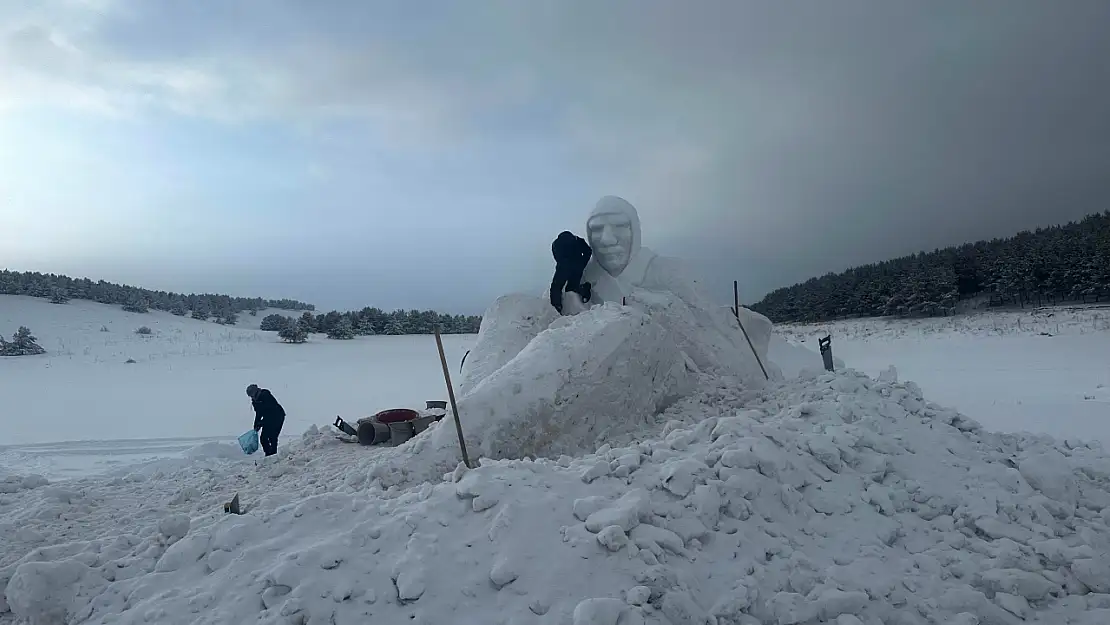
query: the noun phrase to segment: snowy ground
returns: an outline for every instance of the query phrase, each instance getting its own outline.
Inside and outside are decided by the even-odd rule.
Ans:
[[[422,407],[425,400],[447,398],[435,342],[432,336],[366,337],[337,342],[315,334],[307,344],[291,345],[279,342],[275,334],[249,328],[271,311],[259,312],[259,317],[241,316],[239,327],[226,327],[160,312],[128,313],[117,307],[76,300],[57,306],[38,298],[0,296],[0,332],[10,336],[20,324],[29,326],[48,353],[43,356],[0,359],[0,468],[29,458],[39,471],[60,475],[43,465],[48,457],[43,448],[21,446],[68,441],[169,438],[233,437],[252,427],[253,412],[243,389],[252,382],[271,389],[289,413],[284,431],[294,437],[314,423],[331,422],[337,414],[352,420],[390,407]],[[89,468],[122,459],[118,450],[107,451],[108,459],[78,456],[88,445],[65,449],[61,472],[69,471],[76,460],[87,460]],[[445,335],[445,352],[455,372],[474,336]],[[151,453],[158,456],[177,455],[179,445],[172,443],[149,444]],[[153,336],[137,335],[134,330],[144,325],[153,329]],[[135,443],[124,444],[138,453]]]
[[[97,455],[95,443],[11,448],[28,464],[0,470],[0,623],[466,623],[528,625],[806,625],[1043,624],[1103,625],[1110,622],[1110,458],[1098,443],[992,433],[961,413],[979,416],[963,402],[937,398],[977,371],[990,371],[976,393],[1000,399],[1037,396],[1050,408],[1031,429],[1050,431],[1092,415],[1067,411],[1107,400],[1097,385],[1107,366],[1093,356],[1105,344],[1107,319],[1098,311],[1056,312],[1053,317],[1021,315],[905,323],[864,321],[832,325],[836,355],[865,373],[810,374],[755,392],[703,381],[700,392],[670,408],[633,437],[577,457],[495,462],[405,489],[382,489],[375,470],[383,457],[406,449],[372,449],[342,443],[326,431],[287,425],[286,448],[277,459],[244,458],[233,444],[219,441],[127,442],[132,451],[165,444],[176,457],[99,467],[105,474],[53,482],[36,476],[33,449],[49,466],[50,449]],[[235,423],[248,420],[240,379],[273,373],[291,369],[313,386],[357,363],[382,373],[321,397],[336,402],[408,391],[397,406],[442,396],[431,337],[408,338],[409,345],[431,342],[427,386],[393,377],[374,357],[399,360],[403,341],[386,338],[311,346],[274,345],[248,329],[226,329],[166,316],[161,346],[142,353],[145,342],[92,343],[26,370],[113,371],[100,379],[127,375],[114,359],[134,353],[161,385],[193,383],[206,396],[228,394]],[[0,364],[0,397],[43,383],[31,373],[12,385],[13,359]],[[32,326],[47,349],[83,337],[36,320]],[[121,412],[143,409],[122,381],[113,387]],[[792,327],[782,334],[812,344],[824,328]],[[1089,386],[1094,399],[1075,399],[1060,386],[1075,376],[1088,376],[1066,388]],[[224,515],[221,504],[238,492],[247,514]],[[40,419],[48,415],[27,398],[16,406]],[[457,337],[455,363],[471,337]],[[0,331],[4,331],[9,309],[0,301]],[[110,443],[102,457],[120,453],[123,443]],[[331,413],[304,422],[330,421]],[[0,428],[10,427],[7,407]]]
[[[931,400],[960,409],[993,430],[1047,433],[1055,436],[1097,439],[1110,446],[1110,309],[1086,307],[1004,312],[911,321],[863,319],[808,326],[779,327],[781,334],[816,350],[817,337],[832,334],[834,354],[854,369],[873,375],[894,364],[902,378],[916,382]]]

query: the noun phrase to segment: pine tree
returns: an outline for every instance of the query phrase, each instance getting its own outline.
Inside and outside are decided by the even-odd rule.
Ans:
[[[300,323],[292,323],[287,325],[279,330],[278,335],[283,341],[296,344],[306,342],[308,334],[303,328]]]
[[[298,323],[302,330],[307,333],[312,333],[318,330],[315,316],[310,312],[304,312]]]
[[[396,316],[392,316],[387,323],[385,331],[385,334],[390,335],[401,335],[406,334],[402,320]]]
[[[37,338],[33,336],[29,328],[21,325],[13,336],[13,340],[9,343],[0,336],[0,356],[19,356],[44,354],[45,350],[37,344]]]
[[[278,314],[273,314],[265,316],[260,324],[260,330],[267,331],[279,331],[283,328],[294,323],[292,318],[283,316]]]
[[[355,328],[356,335],[364,336],[368,336],[376,334],[374,327],[370,319],[366,317],[360,317]]]
[[[145,313],[149,312],[149,307],[148,303],[144,298],[136,297],[124,304],[122,308],[128,312],[141,313]]]
[[[343,318],[327,332],[327,337],[331,339],[344,340],[353,339],[355,334],[350,322],[348,318]]]
[[[50,302],[56,304],[65,304],[69,301],[69,297],[64,289],[59,288],[55,288],[52,293],[50,298]]]

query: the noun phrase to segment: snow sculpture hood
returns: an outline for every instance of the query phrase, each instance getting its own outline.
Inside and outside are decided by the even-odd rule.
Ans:
[[[628,266],[639,254],[641,247],[641,226],[638,213],[634,206],[622,198],[615,196],[604,196],[596,203],[587,220],[587,237],[597,263],[608,273],[614,277],[620,276]]]

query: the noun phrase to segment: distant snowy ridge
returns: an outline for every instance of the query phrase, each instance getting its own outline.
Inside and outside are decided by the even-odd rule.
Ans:
[[[311,429],[278,462],[212,462],[158,472],[154,466],[127,476],[21,488],[0,496],[2,536],[13,536],[0,563],[1,622],[144,623],[346,622],[721,625],[1047,624],[1104,625],[1110,617],[1110,458],[1095,444],[984,432],[973,420],[924,400],[915,385],[843,372],[811,374],[752,393],[711,385],[663,413],[668,423],[636,443],[614,443],[577,458],[489,461],[415,488],[382,490],[370,476],[379,454]],[[245,516],[222,515],[218,505],[235,490],[248,508]]]

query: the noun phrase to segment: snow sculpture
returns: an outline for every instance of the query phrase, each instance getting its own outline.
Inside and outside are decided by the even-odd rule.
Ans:
[[[564,294],[564,316],[560,316],[543,296],[512,294],[497,299],[484,314],[477,341],[461,371],[459,408],[463,431],[476,457],[515,458],[570,453],[594,448],[605,436],[635,428],[695,389],[695,371],[732,377],[747,389],[764,384],[763,374],[731,311],[712,303],[676,259],[664,257],[641,245],[640,219],[635,208],[623,199],[607,195],[599,201],[586,220],[588,241],[595,252],[583,276],[592,283],[594,296],[585,306],[575,293]],[[459,456],[455,429],[437,426],[423,442],[416,440],[412,450],[424,458],[414,462],[438,469],[450,469]],[[766,358],[772,325],[767,318],[742,308],[740,313],[755,349],[773,376],[782,375]],[[381,479],[402,479],[389,466],[376,473]]]
[[[762,376],[752,352],[752,346],[766,366],[772,326],[769,319],[741,306],[739,314],[753,346],[748,345],[732,312],[713,305],[678,259],[660,256],[641,244],[641,225],[638,213],[633,205],[618,196],[605,196],[599,200],[586,220],[587,238],[594,253],[582,279],[593,284],[593,296],[588,305],[596,305],[607,301],[635,305],[651,313],[662,312],[660,322],[681,336],[680,344],[699,367],[735,375],[750,383]],[[585,307],[574,293],[566,297],[573,301],[572,309]]]

